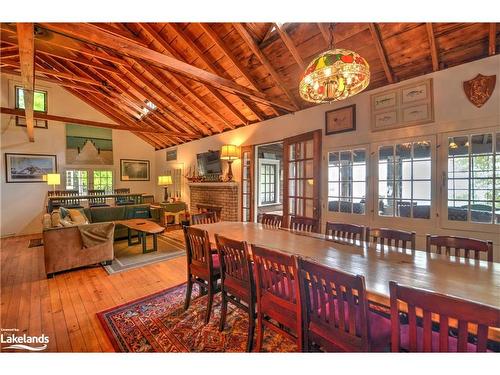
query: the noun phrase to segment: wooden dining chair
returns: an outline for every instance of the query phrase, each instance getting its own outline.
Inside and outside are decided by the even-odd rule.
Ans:
[[[390,284],[391,321],[392,331],[391,344],[393,352],[405,351],[414,352],[487,352],[488,327],[500,328],[500,310],[495,308],[450,296],[436,293],[430,291],[403,286],[391,280]],[[400,320],[400,303],[407,307],[408,324],[402,324]],[[469,323],[476,325],[477,331],[474,340],[470,340],[468,328]],[[438,331],[433,330],[432,314],[439,315]],[[449,318],[458,321],[458,329],[450,328]],[[422,314],[422,318],[417,316],[417,308]]]
[[[283,220],[283,216],[281,215],[263,213],[261,219],[261,224],[262,224],[269,227],[276,228],[280,228],[282,225]]]
[[[186,297],[184,306],[184,310],[188,310],[190,303],[193,284],[198,284],[204,294],[205,290],[208,294],[207,307],[205,318],[205,323],[209,323],[214,296],[219,290],[217,283],[220,278],[220,264],[218,254],[211,252],[210,243],[208,232],[201,229],[185,226],[184,230],[186,246],[187,264],[187,280]]]
[[[297,258],[293,255],[286,254],[259,246],[252,245],[252,254],[254,262],[254,274],[256,286],[257,314],[257,328],[256,351],[261,351],[264,334],[264,328],[267,327],[283,335],[296,342],[299,351],[302,351],[302,312],[297,273]]]
[[[325,228],[325,235],[330,236],[336,237],[344,240],[355,241],[364,241],[365,237],[365,226],[352,224],[342,223],[327,222]]]
[[[255,309],[256,297],[252,266],[248,245],[245,241],[237,241],[215,234],[218,254],[220,262],[221,278],[221,293],[222,297],[221,306],[221,314],[219,330],[223,331],[227,313],[227,304],[230,302],[247,313],[249,322],[247,344],[246,348],[248,353],[252,351],[255,326]]]
[[[114,189],[114,194],[121,194],[124,196],[115,197],[115,206],[131,205],[135,204],[135,201],[125,194],[130,194],[130,188],[116,188],[118,189]]]
[[[109,206],[106,202],[106,198],[101,196],[105,195],[105,190],[99,189],[89,189],[88,191],[88,195],[97,197],[89,198],[88,201],[89,207],[109,207]]]
[[[204,224],[208,224],[215,223],[219,221],[215,212],[203,212],[205,213],[192,214],[191,217],[191,225]]]
[[[376,244],[380,244],[381,248],[384,248],[384,246],[391,246],[402,249],[405,251],[409,250],[414,251],[416,247],[416,232],[411,232],[399,230],[383,228],[366,228],[366,242]]]
[[[391,324],[389,319],[369,310],[366,295],[365,280],[363,276],[351,274],[300,258],[298,259],[300,290],[304,308],[303,316],[304,320],[303,328],[304,334],[304,351],[309,351],[312,344],[319,346],[322,351],[338,351],[359,352],[386,351],[390,349]]]
[[[472,258],[479,260],[483,252],[486,256],[487,261],[493,262],[493,242],[461,237],[452,236],[428,235],[426,237],[426,250],[428,253],[432,252],[432,247],[435,246],[437,254],[442,254],[444,247],[444,253],[448,256],[462,257],[468,259]]]
[[[291,216],[289,229],[294,230],[308,232],[312,232],[317,233],[319,228],[319,221],[316,219],[303,216]]]

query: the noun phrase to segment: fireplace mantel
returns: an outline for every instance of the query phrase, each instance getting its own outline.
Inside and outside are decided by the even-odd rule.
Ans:
[[[188,186],[192,186],[209,187],[237,187],[238,185],[238,183],[233,181],[234,182],[192,182],[188,183]]]

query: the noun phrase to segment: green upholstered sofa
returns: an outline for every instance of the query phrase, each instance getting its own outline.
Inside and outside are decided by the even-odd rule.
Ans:
[[[159,209],[152,209],[149,204],[139,204],[137,205],[131,205],[111,207],[103,207],[85,208],[84,212],[90,223],[108,222],[138,218],[143,218],[158,222],[159,220]],[[114,236],[115,239],[122,239],[127,237],[127,228],[120,224],[116,224]]]

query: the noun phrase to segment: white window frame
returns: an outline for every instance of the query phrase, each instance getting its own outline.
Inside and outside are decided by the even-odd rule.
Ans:
[[[114,169],[112,168],[94,167],[96,168],[80,167],[76,165],[74,167],[66,166],[64,169],[64,188],[68,190],[66,183],[66,173],[67,171],[76,170],[87,171],[88,181],[88,190],[93,190],[94,188],[94,183],[93,172],[96,171],[110,171],[112,174],[112,192],[114,192],[116,181],[115,177],[116,175]]]
[[[440,209],[441,207],[441,226],[444,229],[459,230],[474,232],[492,233],[498,235],[500,228],[500,224],[490,223],[484,223],[469,221],[462,222],[458,221],[448,220],[448,137],[457,137],[469,135],[476,135],[490,133],[494,135],[500,132],[497,127],[491,127],[487,128],[483,128],[462,130],[453,131],[440,134],[440,157],[443,161],[441,164],[439,174],[440,178],[439,179],[441,202]],[[493,143],[495,142],[495,138],[493,138]]]
[[[372,207],[373,221],[385,225],[397,227],[399,222],[414,223],[418,226],[432,226],[437,225],[437,207],[438,196],[436,188],[437,184],[437,166],[436,135],[421,135],[408,138],[393,139],[381,142],[371,143],[372,150],[371,154],[373,158],[372,170],[373,178],[371,182],[373,187],[372,202]],[[403,143],[417,142],[420,141],[429,141],[431,152],[431,194],[430,219],[395,216],[383,216],[378,214],[379,192],[379,148],[385,146],[394,146]]]
[[[281,180],[280,171],[280,165],[281,161],[277,159],[269,159],[259,158],[258,165],[258,207],[264,207],[268,206],[281,205],[280,196],[280,178]],[[261,203],[261,176],[260,172],[263,164],[270,164],[275,166],[275,172],[276,170],[275,177],[275,202],[271,203]]]
[[[329,213],[337,215],[338,214],[352,215],[359,216],[363,216],[367,215],[368,209],[369,194],[368,189],[369,165],[369,158],[370,154],[368,145],[360,147],[346,147],[340,148],[333,150],[329,150],[326,155],[326,177],[327,199],[327,203],[325,208]],[[364,213],[361,214],[352,212],[352,213],[338,211],[330,211],[329,208],[329,186],[330,182],[335,182],[329,180],[329,157],[330,153],[337,153],[348,152],[352,152],[356,150],[363,150],[365,153],[365,171],[366,171],[364,179],[365,183],[365,197],[364,195],[365,202],[365,206]],[[343,181],[340,178],[339,182]],[[355,182],[362,182],[356,180]],[[353,199],[352,195],[350,198]]]

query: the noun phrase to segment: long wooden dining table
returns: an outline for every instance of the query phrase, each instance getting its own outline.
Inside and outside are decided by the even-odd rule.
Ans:
[[[419,250],[411,251],[390,247],[382,248],[362,241],[351,243],[329,236],[273,228],[257,223],[229,222],[210,223],[193,226],[207,231],[211,242],[215,243],[214,235],[218,234],[233,239],[293,254],[347,272],[365,276],[368,300],[388,307],[390,306],[389,281],[393,280],[400,284],[423,289],[472,301],[491,306],[500,309],[500,263],[472,260],[456,257],[451,257]],[[500,329],[490,329],[489,338],[500,343]]]

